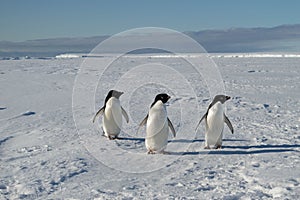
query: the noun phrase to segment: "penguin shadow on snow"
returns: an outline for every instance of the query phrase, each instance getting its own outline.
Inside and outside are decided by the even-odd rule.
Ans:
[[[293,149],[294,148],[300,148],[300,145],[298,144],[267,144],[263,144],[261,145],[256,145],[240,146],[226,146],[225,144],[224,148],[229,149],[242,149],[246,150],[253,149],[270,149],[268,150],[273,149],[273,150],[276,149],[291,150],[298,151]]]
[[[204,140],[202,139],[192,139],[194,140],[190,139],[172,139],[174,140],[169,140],[168,143],[191,143],[200,142],[204,142]]]
[[[191,151],[177,152],[173,152],[167,151],[167,155],[203,155],[207,154],[218,155],[244,155],[255,154],[274,153],[295,152],[300,152],[299,150],[295,149],[296,148],[300,148],[300,144],[273,144],[251,145],[222,145],[222,149],[204,149],[203,144],[206,141],[203,139],[194,138],[196,139],[178,139],[170,140],[169,143],[199,143],[199,147],[202,148],[200,151]],[[246,139],[223,139],[223,142],[250,142],[250,140]]]
[[[199,138],[191,140],[185,139],[174,139],[169,141],[169,143],[188,143],[201,142],[201,143],[206,141],[203,139],[197,139]],[[240,139],[223,139],[223,141],[238,142],[236,141],[246,142],[250,140]]]
[[[192,144],[195,143],[199,143],[199,147],[202,149],[199,151],[193,151],[175,152],[167,151],[167,154],[170,155],[192,155],[209,154],[233,154],[232,151],[228,151],[223,149],[224,148],[228,147],[227,146],[223,146],[222,149],[210,149],[204,149],[203,145],[202,145],[205,141],[204,139],[200,139],[197,138],[193,139],[175,139],[168,142],[171,143],[188,143]],[[232,142],[249,142],[249,140],[243,139],[223,139],[223,142],[227,142],[225,141]],[[236,154],[238,154],[237,152]],[[242,154],[241,152],[240,154]]]
[[[222,153],[226,154],[254,154],[273,153],[294,152],[298,152],[300,151],[295,148],[300,148],[300,145],[298,144],[263,144],[259,145],[233,145],[231,146],[227,145],[223,145],[223,148],[227,150]],[[233,150],[228,150],[231,149]]]
[[[271,145],[273,144],[262,145],[258,145],[232,146],[224,145],[223,144],[222,149],[204,149],[202,144],[205,141],[202,139],[187,140],[185,139],[179,139],[175,140],[171,140],[167,143],[199,143],[199,147],[200,145],[202,149],[199,151],[190,151],[178,152],[168,151],[168,150],[164,153],[167,155],[176,155],[176,156],[180,155],[184,156],[185,155],[204,155],[208,154],[215,155],[243,155],[256,154],[273,153],[296,152],[300,152],[300,151],[299,151],[293,148],[300,148],[300,145],[296,144],[292,145],[287,144]],[[126,137],[120,137],[114,141],[118,143],[123,141],[143,143],[145,142],[145,138],[128,137],[124,136]],[[250,140],[238,139],[225,139],[222,141],[227,142],[232,142],[236,141],[237,142],[243,141],[246,142]]]
[[[300,152],[300,151],[293,148],[300,148],[300,145],[294,144],[296,145],[281,144],[283,145],[273,145],[269,144],[271,145],[259,145],[239,146],[225,146],[227,145],[222,146],[222,149],[204,149],[200,151],[196,152],[197,151],[189,152],[170,152],[170,155],[203,155],[207,154],[218,155],[244,155],[255,154],[274,153],[295,152]],[[234,149],[232,150],[229,149]]]
[[[128,141],[135,141],[144,142],[145,140],[145,138],[138,138],[134,137],[136,138],[132,137],[118,137],[117,140]]]
[[[202,144],[206,141],[203,139],[173,139],[167,142],[170,143],[188,143],[192,144],[195,143],[199,143],[199,145],[202,149],[199,151],[190,151],[178,152],[166,151],[165,155],[204,155],[208,154],[215,155],[243,155],[256,154],[273,153],[296,152],[300,152],[293,148],[300,148],[300,145],[296,144],[291,145],[289,144],[280,144],[272,145],[274,144],[252,145],[239,145],[235,146],[223,145],[221,149],[204,149]],[[123,141],[143,143],[145,142],[145,138],[137,137],[131,137],[126,135],[122,137],[118,137],[115,141],[123,142]],[[243,139],[224,139],[223,142],[249,142],[249,140]]]
[[[131,141],[144,142],[145,140],[145,138],[135,137],[131,137],[121,132],[121,134],[119,134],[124,136],[120,136],[116,138],[112,139],[112,141]],[[103,130],[101,131],[103,132],[99,132],[100,135],[105,138],[108,139],[108,138],[105,134]]]

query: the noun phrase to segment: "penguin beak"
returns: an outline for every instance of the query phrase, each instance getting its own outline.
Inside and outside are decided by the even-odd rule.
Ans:
[[[230,99],[231,97],[230,96],[226,96],[226,101]]]
[[[117,99],[118,98],[123,94],[125,93],[123,92],[117,92],[116,95]]]
[[[169,100],[171,97],[172,96],[168,96],[167,99]]]

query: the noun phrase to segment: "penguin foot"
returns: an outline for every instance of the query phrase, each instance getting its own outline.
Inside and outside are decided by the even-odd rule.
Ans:
[[[152,150],[149,150],[148,149],[147,154],[154,154],[156,153]]]
[[[222,147],[222,145],[218,145],[214,148],[219,149],[223,148]]]
[[[109,140],[114,140],[118,138],[110,135],[108,137]]]
[[[204,149],[210,149],[210,147],[209,146],[205,146]]]

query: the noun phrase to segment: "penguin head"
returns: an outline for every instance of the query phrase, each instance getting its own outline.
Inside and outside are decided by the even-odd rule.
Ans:
[[[161,103],[165,103],[171,98],[168,94],[164,93],[163,93],[156,95],[155,99],[151,106],[152,107],[156,102],[160,100],[161,101],[163,102]]]
[[[119,98],[123,93],[124,92],[120,92],[115,90],[110,90],[106,97],[105,101],[105,105],[106,104],[108,100],[112,97],[116,97],[115,98],[119,99]]]
[[[112,97],[119,98],[123,93],[124,92],[120,92],[115,90],[110,90],[108,94],[108,95]]]
[[[222,95],[216,95],[214,98],[213,103],[211,104],[213,104],[219,101],[223,104],[224,103],[231,98],[230,96]]]

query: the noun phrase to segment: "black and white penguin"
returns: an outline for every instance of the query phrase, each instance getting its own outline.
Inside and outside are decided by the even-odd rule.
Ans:
[[[215,148],[221,148],[222,146],[223,130],[224,126],[224,122],[225,122],[233,134],[233,131],[234,133],[233,127],[230,121],[224,112],[224,103],[231,98],[228,96],[222,95],[218,95],[216,96],[215,96],[212,102],[209,106],[206,113],[203,116],[200,120],[196,128],[197,131],[197,129],[203,119],[205,119],[206,126],[205,141],[205,147],[206,149]]]
[[[102,123],[105,136],[109,139],[117,139],[120,133],[122,125],[122,115],[124,116],[128,124],[129,118],[126,112],[121,105],[119,98],[123,93],[115,90],[110,90],[105,99],[104,106],[100,109],[98,111],[94,117],[92,122],[95,122],[96,117],[100,115],[103,115]]]
[[[146,125],[146,135],[145,142],[148,154],[161,153],[165,153],[164,151],[166,147],[168,142],[169,128],[170,127],[172,134],[173,132],[174,138],[176,135],[175,130],[170,120],[167,115],[166,105],[165,104],[170,98],[170,96],[164,93],[160,94],[158,94],[155,98],[155,99],[151,106],[147,116],[143,119],[139,126],[139,128],[144,125]]]

